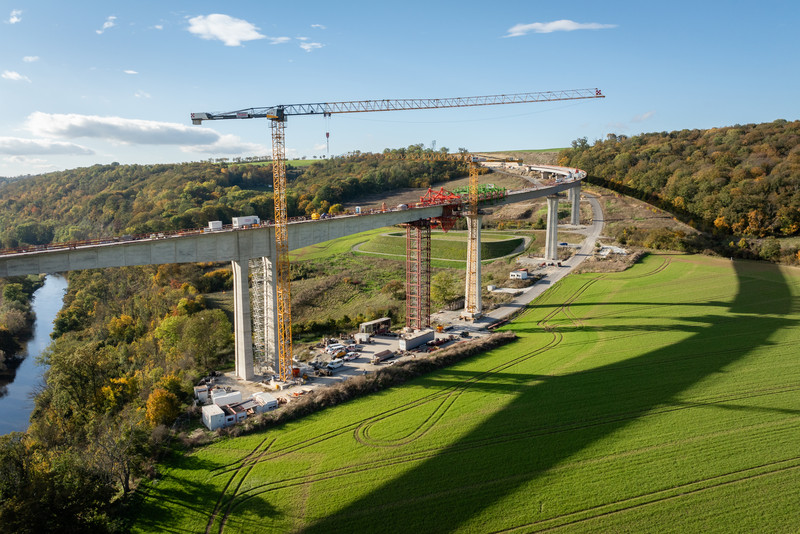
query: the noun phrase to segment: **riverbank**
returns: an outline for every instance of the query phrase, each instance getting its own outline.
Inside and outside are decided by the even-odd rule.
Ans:
[[[31,302],[31,312],[35,319],[32,326],[32,337],[12,356],[6,360],[13,359],[7,369],[0,374],[0,435],[16,431],[24,431],[28,428],[30,414],[34,406],[33,397],[42,380],[45,369],[37,364],[38,357],[49,345],[51,340],[50,335],[53,329],[53,322],[63,303],[63,297],[67,287],[67,280],[60,276],[47,276],[42,285],[33,294]]]

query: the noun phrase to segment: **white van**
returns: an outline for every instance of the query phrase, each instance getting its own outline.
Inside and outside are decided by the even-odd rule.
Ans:
[[[333,344],[326,346],[328,347],[324,350],[329,354],[334,354],[345,349],[345,346],[337,343],[338,344]]]
[[[331,371],[341,368],[344,364],[344,360],[342,359],[332,359],[327,365],[327,369]]]

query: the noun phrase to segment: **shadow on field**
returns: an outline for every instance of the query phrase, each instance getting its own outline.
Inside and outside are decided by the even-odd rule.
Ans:
[[[178,533],[188,532],[172,514],[175,508],[187,508],[194,511],[198,516],[203,517],[208,513],[208,496],[216,494],[219,489],[212,483],[191,482],[184,478],[182,487],[164,487],[156,482],[150,482],[151,487],[138,489],[135,499],[141,503],[147,502],[148,513],[131,518],[142,531],[149,532],[161,532]],[[195,455],[188,455],[181,460],[181,467],[186,470],[209,473],[219,468],[219,464],[199,458]],[[133,505],[131,510],[139,509],[139,505]]]
[[[456,530],[525,485],[536,480],[572,456],[632,424],[652,411],[686,409],[694,406],[679,395],[702,380],[713,380],[715,374],[767,343],[777,330],[798,326],[796,321],[785,316],[792,312],[793,302],[786,280],[776,266],[746,262],[734,262],[739,288],[725,315],[707,314],[681,326],[690,336],[678,343],[623,361],[567,375],[552,376],[533,384],[519,384],[519,376],[506,384],[519,393],[515,399],[462,438],[344,508],[308,526],[306,532],[446,532]],[[531,524],[554,515],[552,507],[545,516],[540,512],[546,505],[533,493],[526,504],[530,513],[523,522]],[[749,409],[736,405],[736,399],[725,399],[718,406],[725,409]],[[499,530],[509,525],[502,522],[484,525],[483,531]],[[627,330],[648,329],[647,325],[631,324]],[[661,328],[650,328],[656,336]],[[524,375],[523,382],[535,376]],[[561,506],[551,502],[547,506]]]

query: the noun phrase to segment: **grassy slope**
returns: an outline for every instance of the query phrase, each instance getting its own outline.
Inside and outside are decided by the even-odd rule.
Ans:
[[[431,236],[431,258],[448,259],[466,261],[467,248],[466,233],[461,233],[458,240],[455,235]],[[406,240],[405,235],[400,236],[390,235],[381,235],[373,237],[358,249],[363,252],[375,252],[387,254],[406,255]],[[518,237],[504,236],[508,238],[500,241],[498,237],[487,235],[485,239],[481,239],[481,253],[482,259],[492,259],[512,253],[524,240]]]
[[[795,354],[800,335],[800,272],[768,265],[691,256],[654,255],[626,273],[572,276],[558,283],[510,327],[520,335],[520,341],[397,388],[336,407],[278,429],[213,444],[165,466],[163,479],[149,488],[135,531],[212,532],[284,532],[301,528],[314,532],[492,531],[520,527],[526,532],[561,526],[572,532],[751,531],[792,531],[800,520],[797,504],[800,494],[800,364]]]
[[[295,250],[290,253],[290,262],[306,260],[325,260],[334,255],[350,252],[355,245],[368,241],[373,237],[391,230],[391,228],[383,228],[359,233]]]

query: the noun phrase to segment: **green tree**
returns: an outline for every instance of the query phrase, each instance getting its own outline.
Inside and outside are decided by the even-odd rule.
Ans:
[[[22,284],[16,283],[7,283],[3,289],[3,296],[4,300],[14,302],[27,303],[27,297],[24,291]]]
[[[95,428],[88,450],[93,464],[99,472],[104,473],[112,480],[116,481],[122,489],[125,497],[130,491],[130,485],[132,477],[140,473],[141,467],[147,458],[148,448],[148,433],[145,422],[134,408],[129,408],[123,413],[116,417],[107,416],[96,421]],[[172,413],[169,408],[159,407],[163,412],[163,417],[169,417]],[[171,422],[174,416],[167,420]]]
[[[382,291],[388,294],[393,298],[397,300],[401,300],[405,299],[405,284],[400,280],[390,280],[383,288]]]
[[[431,295],[432,299],[440,304],[446,304],[455,300],[462,295],[460,279],[452,272],[448,270],[443,270],[434,275],[431,280]]]

